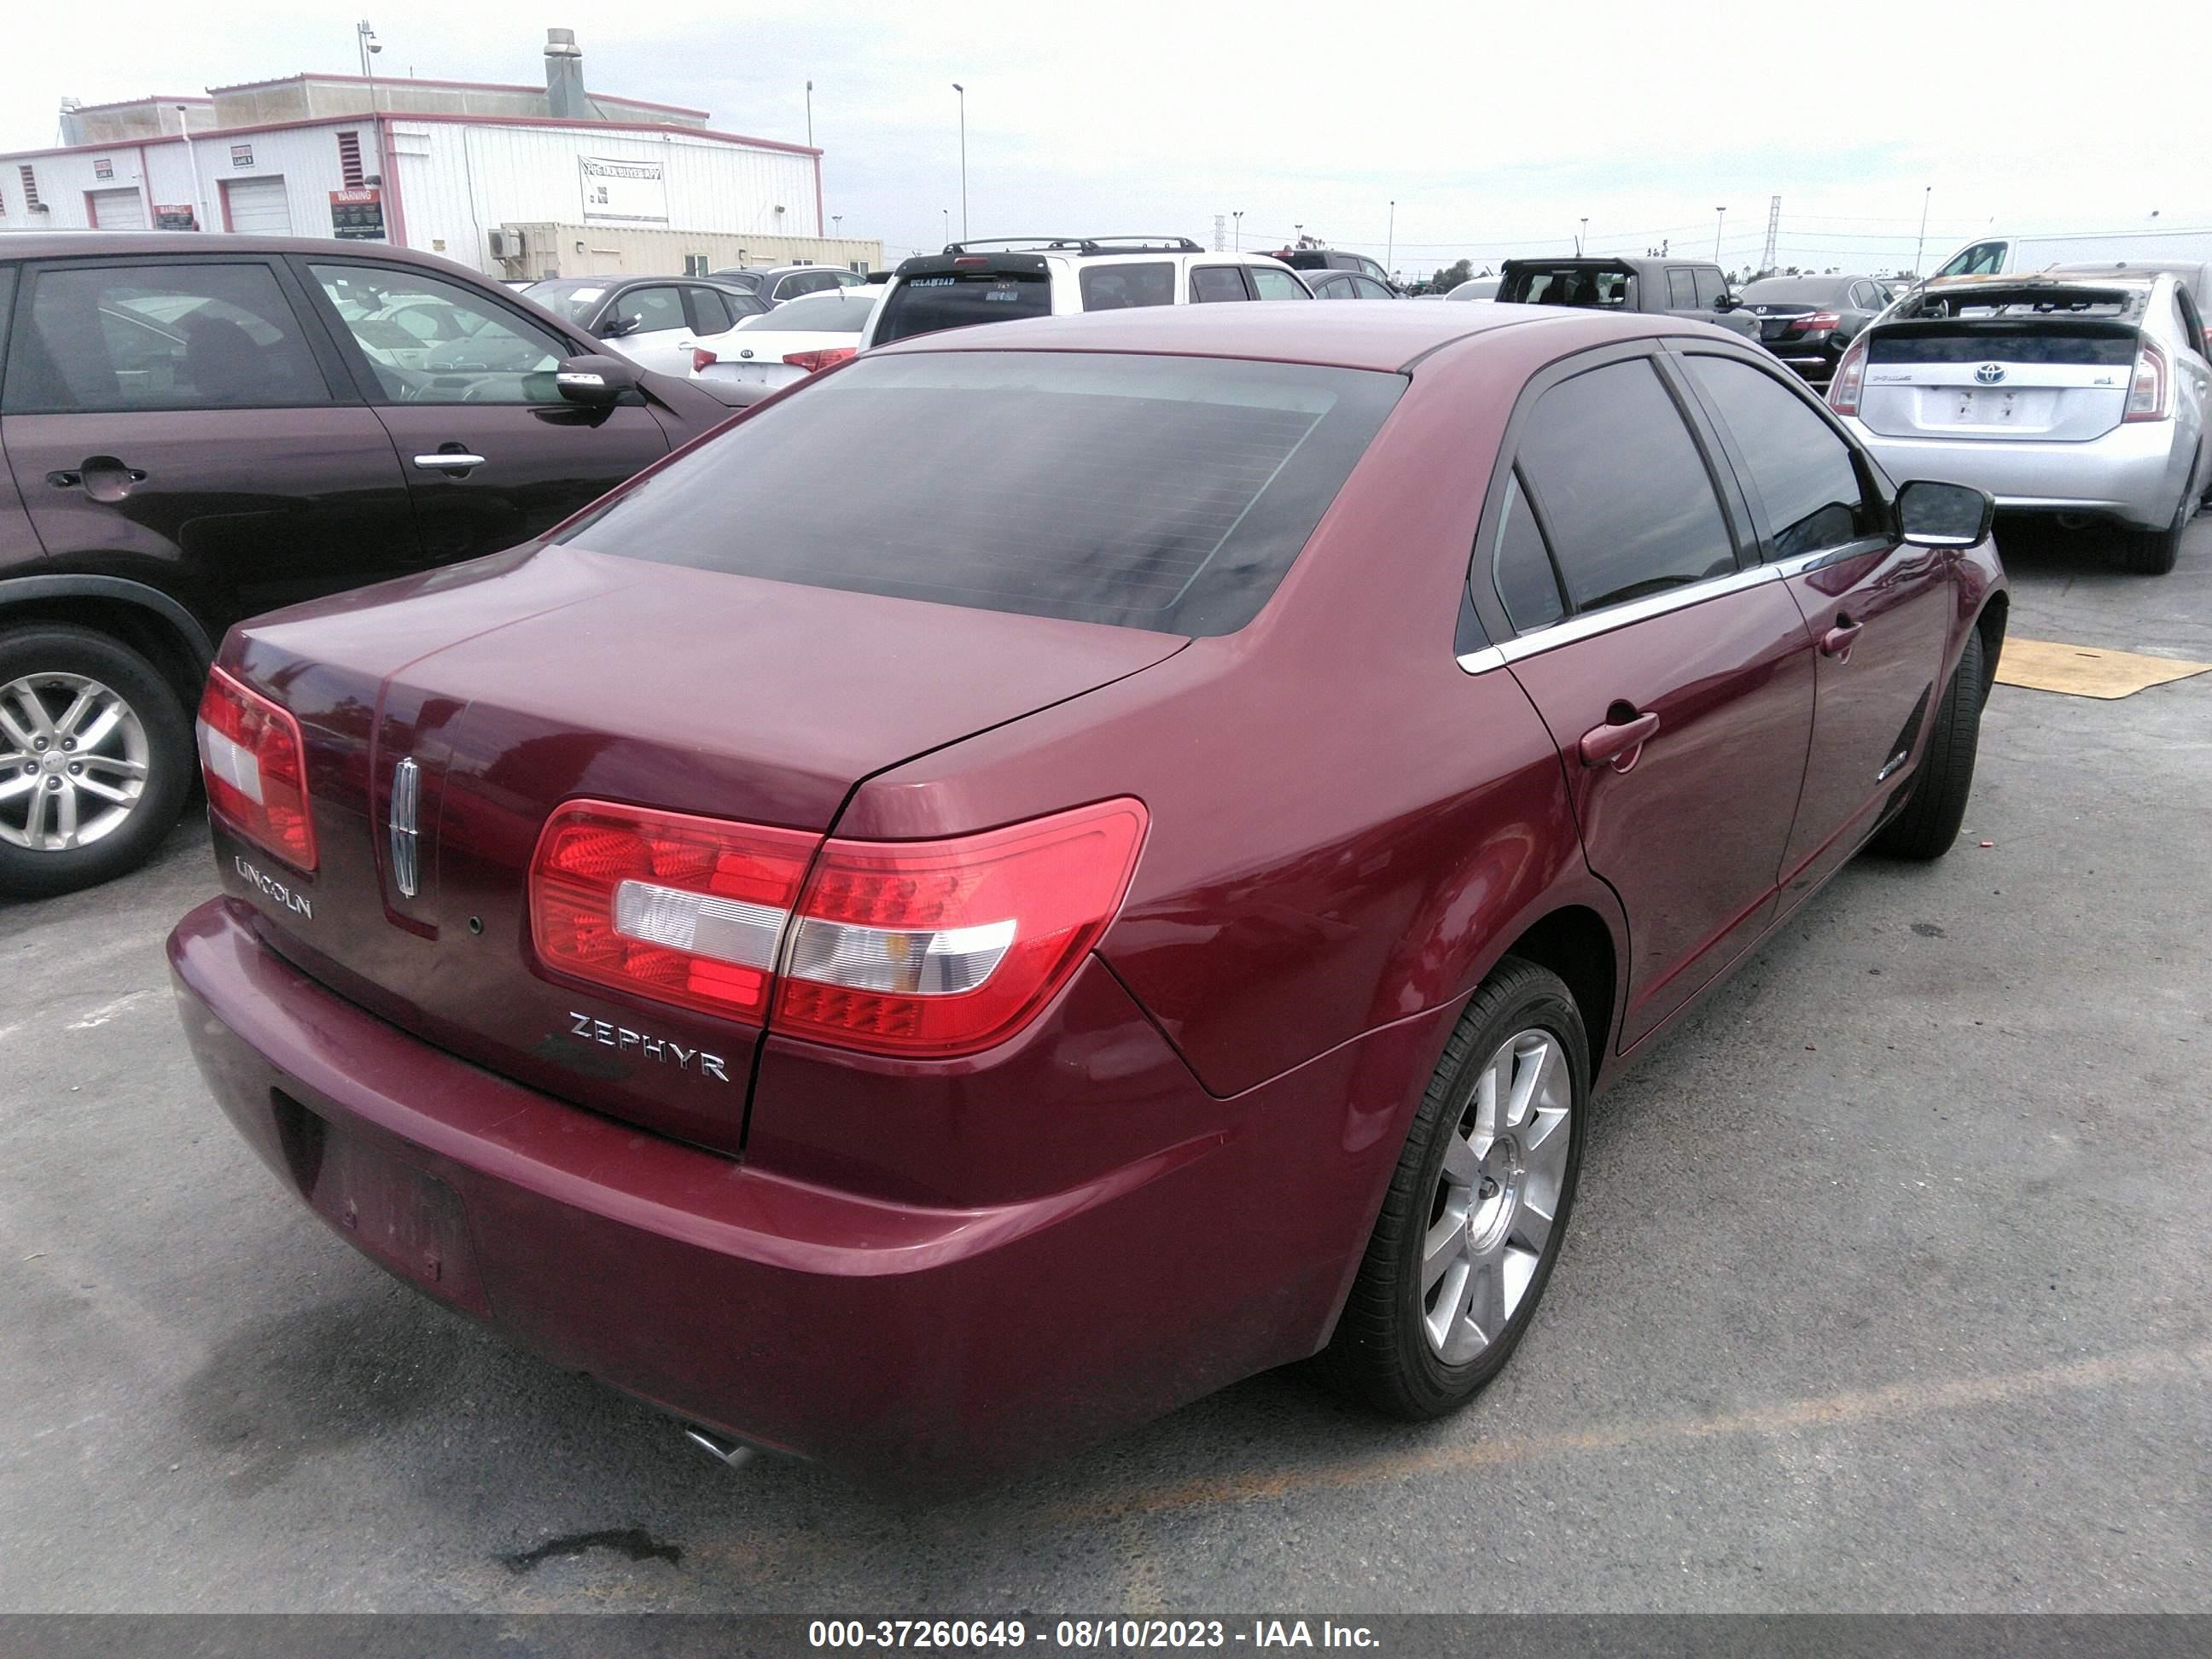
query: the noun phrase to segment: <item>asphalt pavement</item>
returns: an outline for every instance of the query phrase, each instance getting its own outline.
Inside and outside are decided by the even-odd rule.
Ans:
[[[2106,702],[1998,686],[1984,716],[1979,776],[1960,845],[1929,867],[1862,859],[1597,1104],[1571,1237],[1534,1329],[1503,1378],[1460,1416],[1420,1429],[1375,1421],[1289,1372],[1260,1377],[990,1492],[928,1508],[899,1507],[790,1462],[723,1470],[653,1412],[541,1362],[390,1281],[283,1195],[208,1100],[181,1042],[161,956],[167,928],[213,886],[204,830],[182,825],[149,868],[106,888],[0,913],[0,1610],[781,1611],[2196,1610],[2212,1608],[2212,675]],[[2019,635],[2212,661],[2212,518],[2199,517],[2174,574],[2120,575],[2081,541],[2002,532]]]

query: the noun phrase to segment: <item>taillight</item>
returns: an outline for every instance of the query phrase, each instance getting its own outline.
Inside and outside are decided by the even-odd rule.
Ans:
[[[546,824],[532,865],[532,937],[547,967],[627,994],[679,1005],[841,1047],[884,1054],[943,1056],[975,1052],[1010,1036],[1060,989],[1113,918],[1128,884],[1148,819],[1140,803],[1122,799],[980,834],[927,842],[862,842],[592,801],[568,803]]]
[[[1148,820],[1142,805],[1125,798],[974,836],[917,844],[829,841],[803,896],[780,981],[771,1030],[878,1053],[945,1055],[977,1051],[1012,1034],[1062,987],[1113,918],[1127,890]]]
[[[852,358],[857,355],[857,348],[840,347],[801,351],[787,354],[781,360],[786,365],[798,367],[808,373],[813,373]]]
[[[1793,319],[1790,325],[1790,331],[1808,332],[1832,331],[1838,326],[1840,319],[1837,313],[1820,312]]]
[[[757,1024],[765,1017],[776,951],[817,836],[593,801],[576,801],[559,808],[542,832],[532,862],[530,884],[532,937],[546,965],[605,987]]]
[[[301,872],[313,872],[317,863],[315,840],[304,778],[304,747],[297,721],[289,712],[217,669],[211,672],[199,707],[195,729],[210,809],[230,828]]]
[[[704,347],[695,347],[691,355],[692,372],[696,374],[702,372],[720,360],[716,353]]]
[[[2171,379],[2166,356],[2162,349],[2148,337],[2142,340],[2130,384],[2123,421],[2130,422],[2163,420],[2170,414],[2169,392]]]
[[[987,268],[991,262],[987,256],[958,256],[952,261],[956,268],[970,269]]]
[[[1838,363],[1830,386],[1827,400],[1832,411],[1840,415],[1856,415],[1858,410],[1868,352],[1868,338],[1863,335],[1850,346]]]

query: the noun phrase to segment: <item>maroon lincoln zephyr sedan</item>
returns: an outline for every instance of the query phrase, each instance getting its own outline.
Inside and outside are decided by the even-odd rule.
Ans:
[[[1662,315],[1389,304],[1160,308],[942,332],[829,370],[654,467],[538,543],[240,625],[223,645],[198,728],[224,894],[185,917],[169,943],[186,1029],[216,1099],[272,1172],[345,1240],[409,1285],[679,1417],[710,1449],[780,1448],[889,1482],[974,1479],[1158,1413],[1259,1370],[1305,1358],[1380,1411],[1417,1419],[1459,1406],[1498,1371],[1528,1324],[1565,1237],[1593,1092],[1862,848],[1929,859],[1958,832],[2006,607],[1984,495],[1933,480],[1893,483],[1781,364],[1728,334]]]

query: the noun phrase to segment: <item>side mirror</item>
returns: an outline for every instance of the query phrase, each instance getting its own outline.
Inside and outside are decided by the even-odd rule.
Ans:
[[[1741,302],[1735,295],[1724,292],[1715,300],[1712,309],[1717,313],[1725,313],[1738,308]]]
[[[570,403],[590,408],[611,407],[638,386],[635,367],[622,359],[599,355],[585,355],[567,359],[561,363],[555,377],[560,397]]]
[[[605,339],[617,339],[638,331],[643,319],[636,315],[625,316],[613,315],[603,319],[592,331],[599,337]]]
[[[1994,520],[1995,501],[1987,492],[1973,487],[1941,482],[1917,480],[1905,483],[1896,499],[1899,531],[1904,541],[1921,547],[1961,549],[1974,546],[1990,536]]]

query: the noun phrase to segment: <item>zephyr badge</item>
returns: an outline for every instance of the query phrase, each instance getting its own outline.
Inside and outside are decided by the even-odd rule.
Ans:
[[[394,769],[389,808],[389,840],[393,880],[399,892],[407,898],[417,896],[419,873],[417,828],[419,769],[412,757],[401,759]]]

